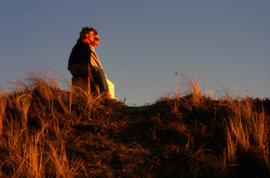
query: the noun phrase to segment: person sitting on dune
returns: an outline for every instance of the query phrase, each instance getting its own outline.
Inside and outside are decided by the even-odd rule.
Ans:
[[[68,65],[68,69],[71,73],[73,77],[72,80],[72,86],[83,89],[89,95],[96,96],[100,96],[100,95],[112,98],[114,98],[114,87],[113,83],[109,80],[107,78],[103,68],[101,64],[100,59],[96,53],[95,48],[100,45],[99,37],[98,33],[96,29],[92,27],[83,27],[80,33],[80,36],[75,45],[72,49],[71,53],[69,57]]]

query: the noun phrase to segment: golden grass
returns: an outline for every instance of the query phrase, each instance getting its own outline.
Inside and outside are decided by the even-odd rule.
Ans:
[[[65,144],[62,131],[59,127],[60,126],[58,115],[59,110],[63,111],[64,115],[71,114],[72,96],[73,94],[69,92],[64,92],[60,90],[55,81],[46,82],[42,79],[38,78],[31,78],[32,86],[20,85],[20,87],[16,87],[14,93],[1,95],[0,100],[0,134],[1,138],[0,143],[0,148],[8,151],[8,154],[1,158],[1,162],[0,167],[2,171],[0,175],[12,177],[33,177],[38,178],[50,176],[63,177],[74,177],[83,165],[79,160],[73,161],[68,161],[65,151]],[[36,132],[30,131],[29,124],[29,112],[34,112],[38,105],[42,103],[46,110],[38,110],[42,113],[34,113],[38,118],[31,119],[36,122],[40,122]],[[59,145],[53,145],[54,142],[62,143]],[[50,115],[46,114],[47,112],[48,109]]]
[[[237,147],[238,147],[245,152],[253,152],[254,156],[264,160],[265,165],[269,168],[269,129],[268,124],[269,116],[266,116],[263,106],[257,106],[261,112],[254,112],[254,104],[252,100],[246,99],[247,100],[235,101],[232,105],[231,103],[231,108],[234,114],[228,119],[227,132],[227,143],[228,158],[231,163],[234,163],[236,160],[236,151]]]
[[[177,92],[175,97],[165,98],[155,104],[136,108],[124,106],[117,108],[116,104],[104,104],[104,98],[100,97],[93,98],[79,88],[66,91],[61,90],[56,81],[31,77],[31,85],[23,84],[12,93],[2,93],[0,99],[0,177],[35,177],[39,178],[48,177],[126,177],[134,176],[143,177],[156,177],[158,173],[162,173],[163,177],[179,176],[188,177],[224,177],[232,175],[230,170],[240,170],[240,159],[242,155],[249,155],[255,161],[261,161],[261,168],[266,176],[269,171],[269,116],[262,105],[249,98],[239,98],[235,99],[229,95],[224,99],[214,100],[203,95],[199,82],[195,80],[188,80],[189,95],[182,97]]]
[[[5,116],[6,102],[6,98],[5,94],[1,94],[0,97],[0,136],[2,136],[3,123]]]
[[[201,100],[203,99],[202,95],[201,86],[198,80],[194,79],[190,80],[192,79],[188,80],[187,81],[187,85],[189,89],[189,93],[191,94],[192,98],[192,103],[196,106],[197,106],[201,105],[203,101]]]

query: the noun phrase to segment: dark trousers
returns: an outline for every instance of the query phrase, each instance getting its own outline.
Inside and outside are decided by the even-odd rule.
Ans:
[[[103,69],[102,68],[92,67],[92,71],[93,83],[96,85],[98,85],[100,94],[105,94],[109,92],[108,86],[105,74]]]

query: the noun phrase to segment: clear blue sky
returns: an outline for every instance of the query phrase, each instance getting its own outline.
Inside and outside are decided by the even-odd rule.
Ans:
[[[39,73],[53,73],[70,80],[71,76],[67,70],[67,63],[70,52],[78,37],[79,32],[83,26],[93,26],[97,28],[101,37],[101,45],[96,49],[110,78],[115,84],[117,96],[121,99],[126,99],[127,104],[139,104],[151,103],[160,97],[176,91],[178,87],[184,87],[179,84],[180,77],[175,76],[176,71],[187,76],[196,77],[201,83],[203,90],[218,91],[224,89],[239,91],[255,96],[264,97],[270,97],[270,35],[270,0],[106,0],[48,0],[44,1],[32,0],[0,0],[0,83],[4,84],[12,81],[23,80],[29,71]]]

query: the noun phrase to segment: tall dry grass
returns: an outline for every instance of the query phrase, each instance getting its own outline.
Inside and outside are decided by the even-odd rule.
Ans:
[[[226,129],[227,133],[227,156],[230,163],[235,163],[237,159],[236,149],[242,152],[254,154],[253,155],[255,159],[263,160],[266,167],[269,168],[269,135],[270,131],[268,126],[269,122],[269,117],[265,114],[263,106],[255,106],[254,102],[249,99],[241,99],[243,100],[238,100],[230,104],[231,109],[233,112],[232,116],[228,118]],[[258,108],[259,112],[253,111],[256,107]]]
[[[20,85],[25,87],[18,87],[13,93],[0,95],[0,148],[5,154],[0,157],[1,161],[0,166],[0,177],[33,177],[37,178],[46,177],[75,177],[83,166],[83,163],[79,160],[68,160],[65,150],[65,136],[68,132],[63,123],[63,116],[67,116],[72,114],[73,97],[81,94],[81,98],[86,98],[83,92],[79,93],[74,93],[70,91],[65,92],[60,89],[56,82],[52,80],[49,81],[39,78],[34,77],[30,79],[32,83],[31,85]],[[86,106],[85,110],[91,110],[91,101],[86,101]],[[58,114],[61,110],[62,115]]]
[[[5,94],[0,94],[0,136],[2,136],[3,124],[4,119],[5,117],[6,103],[6,98]]]

